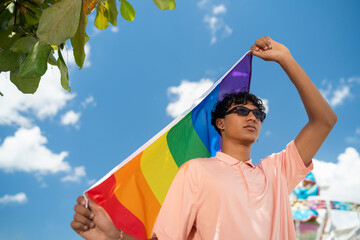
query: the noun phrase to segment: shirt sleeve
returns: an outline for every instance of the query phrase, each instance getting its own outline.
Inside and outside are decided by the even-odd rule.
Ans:
[[[299,153],[295,144],[294,140],[292,140],[287,146],[285,150],[282,153],[282,155],[280,159],[281,161],[281,167],[282,173],[286,179],[287,181],[289,193],[291,193],[296,186],[305,178],[305,176],[313,170],[313,162],[311,161],[309,165],[307,166],[306,167]]]
[[[168,239],[174,239],[178,240],[183,239],[187,239],[194,225],[196,214],[196,202],[197,188],[196,179],[194,175],[194,169],[191,169],[190,161],[181,166],[172,183],[159,212],[157,219],[153,228],[152,236],[156,236],[159,240]]]
[[[266,163],[273,165],[272,168],[274,168],[275,174],[278,175],[277,172],[281,172],[281,177],[286,181],[289,194],[293,191],[296,186],[303,180],[308,173],[312,171],[313,167],[312,160],[308,166],[305,166],[300,155],[299,154],[293,139],[286,147],[286,149],[279,153],[273,154],[264,159]]]

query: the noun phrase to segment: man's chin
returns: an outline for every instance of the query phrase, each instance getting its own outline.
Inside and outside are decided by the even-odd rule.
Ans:
[[[257,139],[256,138],[252,138],[248,137],[250,138],[245,138],[241,140],[242,144],[249,146],[250,146],[255,143]]]

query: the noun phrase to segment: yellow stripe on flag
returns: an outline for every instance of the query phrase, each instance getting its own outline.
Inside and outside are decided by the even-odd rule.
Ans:
[[[169,132],[166,132],[146,149],[143,152],[140,163],[141,169],[146,180],[160,204],[162,205],[170,185],[178,170],[178,168],[174,160],[168,147],[166,137]]]

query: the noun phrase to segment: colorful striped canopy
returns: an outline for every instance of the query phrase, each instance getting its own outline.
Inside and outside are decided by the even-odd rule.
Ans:
[[[181,165],[190,159],[214,156],[221,147],[221,138],[211,124],[211,111],[217,101],[223,97],[225,93],[244,91],[249,91],[251,75],[251,67],[252,55],[246,54],[204,94],[203,100],[192,109],[176,119],[105,176],[86,191],[88,197],[104,208],[112,219],[116,227],[137,238],[149,238],[159,211],[172,181]]]
[[[360,205],[359,203],[351,202],[339,201],[335,201],[320,199],[306,199],[304,200],[295,200],[291,202],[291,206],[292,210],[306,210],[311,209],[315,210],[322,209],[327,209],[347,211],[352,211],[360,213]]]

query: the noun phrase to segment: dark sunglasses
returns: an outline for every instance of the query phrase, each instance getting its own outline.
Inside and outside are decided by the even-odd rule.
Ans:
[[[236,106],[225,113],[225,115],[231,114],[232,113],[236,113],[240,116],[248,116],[249,113],[252,112],[256,118],[262,122],[266,117],[266,113],[258,109],[254,109],[252,110],[246,107],[242,106]]]

